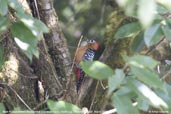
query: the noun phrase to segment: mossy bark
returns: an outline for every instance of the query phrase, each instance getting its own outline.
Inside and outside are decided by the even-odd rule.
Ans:
[[[3,99],[1,99],[5,104],[9,104],[7,106],[9,110],[10,110],[15,107],[19,106],[24,109],[28,109],[28,108],[24,103],[25,102],[29,107],[32,108],[37,104],[35,97],[34,88],[34,83],[37,78],[37,77],[33,72],[33,71],[29,65],[29,62],[19,55],[20,53],[20,52],[14,43],[11,36],[9,32],[4,34],[6,35],[5,36],[1,42],[1,45],[3,45],[4,49],[5,62],[1,70],[1,85],[4,90],[5,93]],[[19,99],[20,96],[23,101],[25,101],[23,102]]]

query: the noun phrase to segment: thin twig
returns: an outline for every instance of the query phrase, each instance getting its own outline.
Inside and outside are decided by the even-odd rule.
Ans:
[[[155,47],[153,47],[146,52],[145,55],[147,55],[151,53],[161,42],[165,39],[165,37],[161,37],[163,38],[155,45],[153,46]]]
[[[26,103],[15,90],[10,86],[6,83],[0,83],[1,84],[10,88],[12,91],[19,99],[30,111],[33,111]]]
[[[106,88],[101,80],[100,82],[101,86],[103,89],[104,90],[107,88],[107,86]]]
[[[93,97],[90,107],[89,111],[90,110],[91,110],[93,106],[95,98],[97,91],[99,83],[99,80],[96,85],[95,91],[94,92]]]
[[[31,111],[33,111],[26,103],[19,95],[11,86],[8,86],[15,94],[24,105]]]
[[[36,9],[38,19],[40,20],[40,16],[38,7],[37,2],[37,0],[34,0],[34,2]]]
[[[75,54],[73,60],[72,64],[71,71],[72,72],[74,65],[77,53],[78,53],[78,49],[83,38],[83,35],[81,35],[80,39],[77,46]]]
[[[165,80],[168,76],[171,76],[168,74],[171,74],[171,67],[168,72],[163,76],[162,75],[161,80]]]

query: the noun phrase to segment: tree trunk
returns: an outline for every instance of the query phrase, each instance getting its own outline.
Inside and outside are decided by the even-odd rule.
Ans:
[[[26,1],[20,1],[28,13],[32,13],[33,16],[37,18],[42,20],[48,27],[50,32],[48,34],[42,35],[42,39],[38,45],[40,55],[38,59],[34,57],[32,62],[30,62],[20,49],[16,45],[11,35],[10,31],[4,32],[3,35],[3,39],[0,43],[4,47],[5,53],[4,53],[6,61],[5,64],[1,70],[0,74],[0,78],[1,86],[0,92],[5,94],[1,94],[0,100],[4,102],[7,110],[12,110],[13,108],[18,106],[24,109],[32,110],[37,108],[38,104],[44,102],[46,96],[50,99],[57,100],[63,100],[74,103],[76,100],[75,94],[76,95],[75,83],[73,79],[73,75],[71,69],[71,63],[72,63],[70,55],[65,38],[58,24],[58,18],[54,10],[51,0],[43,0],[39,1],[33,0],[28,0]],[[43,93],[40,93],[40,85],[44,87]],[[27,2],[30,4],[28,6]]]

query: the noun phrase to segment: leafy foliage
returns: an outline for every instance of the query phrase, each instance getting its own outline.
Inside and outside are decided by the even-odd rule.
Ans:
[[[164,1],[156,0],[116,0],[119,5],[125,10],[126,15],[130,16],[137,19],[139,21],[134,22],[121,26],[113,37],[117,39],[132,37],[132,50],[137,53],[133,53],[131,57],[124,56],[125,61],[129,68],[128,74],[125,73],[125,69],[116,69],[115,72],[110,67],[105,64],[98,61],[88,62],[82,62],[81,66],[86,73],[93,78],[99,80],[108,80],[108,93],[112,95],[111,100],[112,100],[112,104],[117,110],[118,114],[139,114],[138,109],[146,111],[151,105],[157,108],[168,111],[169,114],[171,114],[171,99],[170,101],[171,92],[170,90],[171,86],[161,81],[158,75],[154,70],[154,69],[159,62],[158,62],[151,58],[152,57],[137,54],[139,52],[146,46],[148,47],[152,46],[156,44],[164,37],[169,41],[171,37],[171,23],[170,18],[164,15],[171,12],[171,4],[170,0],[162,0]],[[21,48],[30,60],[34,54],[37,58],[39,54],[37,47],[37,43],[41,38],[42,32],[48,32],[48,29],[41,21],[34,18],[24,12],[23,6],[16,1],[18,0],[2,0],[0,7],[0,32],[7,30],[10,26],[11,32],[17,45]],[[83,26],[83,22],[87,21],[88,22],[84,25],[85,29],[81,31],[77,31],[78,33],[89,34],[90,36],[98,31],[101,25],[99,20],[100,14],[94,16],[93,20],[84,20],[80,14],[85,14],[89,12],[88,8],[92,7],[94,11],[100,11],[96,6],[96,2],[92,2],[92,0],[83,2],[86,4],[77,4],[77,7],[70,4],[71,8],[64,8],[61,12],[63,11],[65,18],[64,20],[68,19],[73,20],[68,23],[75,22],[73,21],[78,20]],[[48,106],[50,110],[58,113],[60,111],[67,111],[75,113],[81,112],[81,109],[76,106],[66,102],[62,101],[56,102],[48,101]],[[12,8],[15,12],[16,22],[11,22],[7,15],[8,11],[8,7]],[[3,56],[4,50],[0,46],[0,67],[4,62]],[[68,27],[70,34],[73,33],[74,28],[76,28],[80,23],[73,23],[73,25]],[[95,23],[97,24],[95,29],[91,29],[91,27],[86,25],[92,25]],[[132,105],[133,101],[138,104],[136,107]],[[5,110],[1,103],[0,110]],[[100,34],[102,34],[104,30],[100,30]],[[91,14],[86,17],[93,17]],[[72,17],[73,14],[77,14],[76,16]],[[66,4],[66,1],[62,2]],[[14,110],[20,110],[19,108]],[[91,7],[91,2],[93,4]]]
[[[83,113],[80,108],[79,108],[75,105],[62,101],[57,101],[59,102],[50,101],[50,99],[47,103],[49,108],[53,113],[54,114],[65,113],[63,112],[68,113],[77,114],[80,113],[78,114],[83,114]]]
[[[117,30],[119,31],[115,34],[114,38],[119,39],[131,37],[135,35],[135,34],[141,30],[141,27],[139,23],[138,22],[134,22],[132,23],[131,23],[124,25]]]
[[[118,114],[139,114],[138,110],[132,106],[132,103],[130,99],[126,96],[121,96],[116,94],[112,96],[112,99],[113,103],[117,110]]]
[[[43,31],[44,32],[48,33],[48,29],[44,23],[39,20],[34,18],[30,15],[26,13],[25,12],[21,4],[16,0],[2,0],[2,2],[0,5],[0,13],[2,17],[0,17],[0,32],[3,31],[7,30],[10,26],[12,34],[16,43],[24,52],[29,59],[32,60],[32,56],[35,55],[38,59],[39,53],[37,46],[38,41],[41,39]],[[16,22],[10,22],[6,15],[7,15],[8,10],[8,6],[14,10],[15,11],[15,15],[17,19]]]
[[[92,77],[99,80],[107,79],[107,78],[112,76],[114,74],[112,69],[108,66],[103,63],[102,63],[98,61],[91,62],[93,61],[89,61],[87,62],[81,62],[81,65],[86,74],[87,74]]]
[[[82,63],[82,67],[85,72],[92,77],[99,80],[106,79],[107,77],[108,81],[108,88],[109,86],[108,92],[109,94],[113,94],[112,97],[113,104],[116,108],[118,113],[121,114],[131,114],[129,113],[139,114],[138,109],[142,110],[147,111],[150,105],[155,107],[157,108],[161,108],[169,111],[170,101],[170,99],[168,103],[169,96],[171,95],[167,94],[158,94],[162,92],[156,92],[159,90],[163,91],[167,91],[165,88],[169,86],[163,86],[165,85],[160,79],[157,73],[154,72],[154,69],[158,63],[157,61],[148,56],[140,55],[135,55],[131,57],[125,56],[124,57],[124,58],[127,63],[130,67],[130,75],[132,76],[126,77],[122,69],[117,69],[115,70],[115,74],[112,75],[112,71],[110,75],[108,73],[109,68],[105,65],[99,62],[86,62]],[[137,102],[137,108],[132,105],[132,100],[133,98],[135,103]],[[99,74],[104,74],[101,76],[103,76],[102,78],[98,78]],[[115,92],[114,91],[115,89],[119,89]],[[105,78],[103,75],[107,75]],[[99,68],[102,67],[103,65],[103,68]],[[90,68],[92,67],[93,69]]]
[[[144,34],[144,40],[147,46],[150,46],[158,43],[162,37],[163,34],[161,28],[160,29],[160,24],[155,24],[157,25],[154,25],[147,29]]]
[[[133,53],[132,57],[124,56],[125,63],[129,66],[129,70],[128,77],[125,76],[124,71],[126,69],[116,69],[114,75],[108,77],[108,93],[112,95],[113,106],[117,108],[116,109],[119,114],[129,114],[133,113],[138,114],[138,109],[147,111],[150,105],[151,106],[164,110],[168,111],[169,114],[171,113],[171,111],[169,107],[171,103],[169,99],[170,97],[169,90],[165,90],[171,86],[161,81],[159,76],[154,69],[159,63],[159,62],[148,56],[137,54],[143,50],[146,46],[149,47],[155,45],[161,41],[165,37],[169,42],[171,37],[171,22],[167,16],[163,16],[170,13],[170,8],[168,7],[169,1],[167,5],[166,2],[161,2],[157,0],[141,0],[137,1],[133,0],[122,0],[124,1],[117,0],[117,2],[125,11],[126,15],[130,16],[137,19],[139,21],[134,22],[121,26],[115,34],[114,37],[116,40],[130,37],[134,39],[132,39],[132,46],[131,46]],[[131,104],[133,104],[132,100],[138,105],[135,107]],[[82,68],[85,70],[91,66],[86,66]],[[93,74],[93,69],[90,73]],[[102,70],[104,71],[99,72],[106,72],[106,70]],[[102,80],[97,78],[95,79]],[[137,6],[138,3],[138,8]],[[118,91],[113,91],[116,90]]]
[[[115,73],[112,77],[109,77],[108,82],[109,90],[109,94],[111,94],[116,88],[117,90],[117,87],[121,84],[125,77],[125,75],[123,71],[119,69],[117,69],[116,68]]]
[[[143,34],[144,36],[143,32],[141,32],[137,35],[136,35],[132,42],[131,49],[134,53],[138,53],[138,52],[142,51],[145,46],[145,41],[144,43]]]

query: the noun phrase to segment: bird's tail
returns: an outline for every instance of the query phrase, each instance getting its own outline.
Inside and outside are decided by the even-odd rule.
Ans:
[[[79,92],[81,85],[84,79],[85,74],[83,70],[81,68],[77,68],[76,71],[76,86],[77,94]]]

